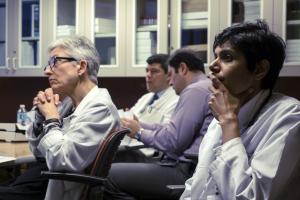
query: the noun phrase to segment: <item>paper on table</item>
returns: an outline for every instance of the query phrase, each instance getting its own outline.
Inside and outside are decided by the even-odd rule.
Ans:
[[[134,116],[133,112],[129,110],[125,111],[123,109],[119,109],[118,111],[120,118],[126,118],[133,119],[134,117]]]
[[[14,157],[4,156],[0,156],[0,163],[3,163],[16,160],[16,158]]]

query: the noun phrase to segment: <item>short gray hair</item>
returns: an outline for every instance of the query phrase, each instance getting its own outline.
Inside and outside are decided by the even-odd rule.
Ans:
[[[97,75],[99,70],[100,64],[100,57],[98,52],[94,45],[89,39],[84,36],[69,36],[71,37],[66,37],[58,39],[50,44],[48,47],[48,51],[49,53],[55,49],[56,48],[61,48],[65,50],[68,55],[76,59],[77,60],[86,60],[88,64],[88,73],[90,80],[96,84],[98,84]]]

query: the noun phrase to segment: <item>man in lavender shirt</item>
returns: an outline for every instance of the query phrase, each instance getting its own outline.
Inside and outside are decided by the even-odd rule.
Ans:
[[[210,98],[210,92],[208,88],[211,83],[204,73],[204,67],[202,61],[195,52],[185,49],[180,49],[173,53],[169,60],[169,71],[171,74],[171,83],[176,92],[180,97],[174,112],[169,122],[162,124],[150,124],[142,123],[136,120],[123,118],[122,121],[123,126],[130,128],[132,132],[128,135],[142,142],[147,146],[154,148],[164,153],[164,155],[159,161],[152,158],[143,163],[113,163],[108,179],[108,183],[105,192],[105,199],[113,200],[115,199],[130,200],[142,198],[145,199],[160,199],[179,198],[180,194],[171,193],[166,187],[166,185],[177,184],[183,184],[192,174],[195,168],[195,163],[184,155],[196,154],[202,139],[212,119],[212,114],[207,103]]]

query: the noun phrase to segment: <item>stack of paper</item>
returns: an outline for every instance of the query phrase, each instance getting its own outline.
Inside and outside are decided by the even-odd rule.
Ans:
[[[27,66],[33,66],[35,64],[34,61],[34,42],[32,41],[22,41],[22,65]]]
[[[97,34],[114,33],[116,32],[116,21],[112,19],[104,18],[95,18],[95,27],[94,27],[96,35]]]
[[[56,35],[57,33],[57,38],[64,37],[68,36],[75,35],[75,26],[69,25],[59,25],[58,27],[57,25]]]
[[[287,40],[286,45],[287,45],[286,50],[286,62],[300,62],[300,39],[290,39],[292,40]]]
[[[182,1],[182,12],[192,12],[203,11],[207,11],[208,9],[208,1],[206,0],[189,0],[187,1]]]
[[[151,55],[156,53],[157,37],[157,32],[155,31],[141,31],[136,33],[136,58],[137,64],[141,64],[146,63],[147,58]]]
[[[208,25],[208,12],[189,12],[187,13],[183,13],[182,18],[182,28],[185,29],[203,28],[206,28]]]
[[[28,140],[25,135],[26,134],[14,132],[4,131],[0,131],[0,139],[1,141],[12,142],[19,142],[28,141]]]
[[[247,0],[244,2],[245,8],[245,21],[253,21],[260,18],[260,1],[258,0]]]

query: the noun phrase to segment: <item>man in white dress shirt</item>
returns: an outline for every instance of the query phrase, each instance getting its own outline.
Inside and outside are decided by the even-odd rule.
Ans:
[[[180,200],[187,200],[220,199],[224,200],[243,199],[286,199],[300,199],[299,185],[300,165],[300,156],[299,152],[300,142],[300,103],[296,99],[279,94],[271,93],[283,64],[285,56],[285,45],[283,40],[278,36],[270,31],[266,23],[261,20],[254,23],[246,23],[234,25],[225,29],[216,37],[213,48],[216,59],[210,65],[212,85],[211,90],[213,94],[208,102],[214,114],[215,118],[211,123],[203,139],[199,149],[198,163],[194,175],[186,181],[186,188]]]
[[[176,94],[173,88],[169,85],[170,79],[170,75],[168,72],[168,65],[167,61],[169,56],[166,54],[156,54],[151,56],[147,59],[146,76],[146,87],[149,92],[141,97],[134,106],[130,109],[139,120],[139,121],[149,123],[163,123],[169,121],[170,118],[174,110],[179,98]],[[157,95],[157,97],[153,96]]]
[[[177,104],[179,97],[174,90],[170,85],[170,75],[168,72],[168,60],[169,56],[166,54],[154,54],[147,59],[146,75],[145,80],[147,89],[149,92],[142,96],[130,110],[134,115],[140,122],[151,123],[164,123],[169,121]],[[154,155],[155,150],[151,148],[142,148],[138,150],[132,150],[129,155],[127,151],[119,151],[116,157],[115,162],[130,162],[140,161],[144,159],[144,155],[149,156]],[[137,146],[144,144],[136,140],[125,137],[123,144],[131,146]]]

